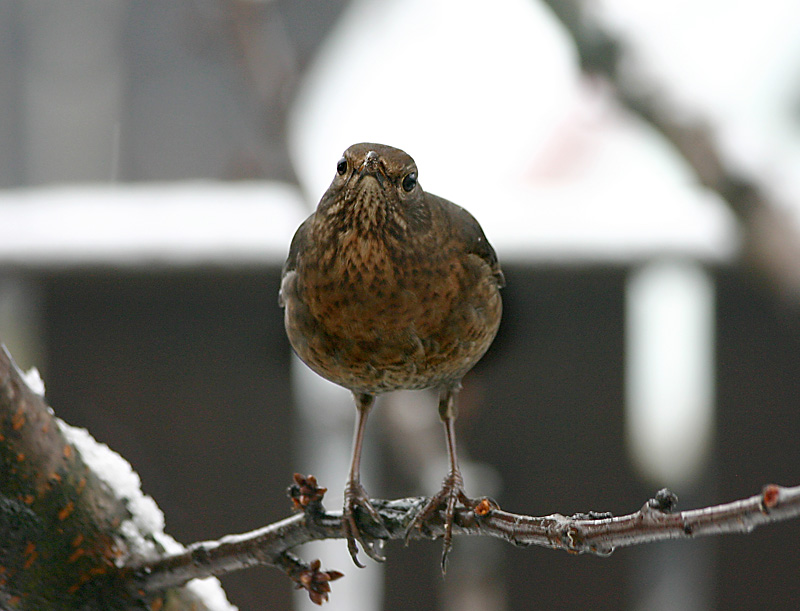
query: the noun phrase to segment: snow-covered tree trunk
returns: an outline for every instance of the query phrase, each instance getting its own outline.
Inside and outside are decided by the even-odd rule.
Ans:
[[[127,591],[119,585],[117,560],[128,555],[129,551],[119,531],[121,525],[131,517],[126,508],[87,466],[73,445],[68,441],[43,398],[31,390],[5,350],[0,355],[0,497],[0,578],[3,607],[27,609],[77,609],[93,605],[110,609],[127,608],[130,602]]]
[[[123,459],[79,429],[68,426],[59,420],[34,388],[41,387],[38,376],[26,376],[19,371],[5,348],[0,351],[0,608],[43,611],[87,609],[123,610],[136,609],[211,609],[202,600],[225,599],[219,591],[217,596],[196,592],[194,587],[149,594],[146,599],[137,587],[138,577],[130,567],[168,552],[177,552],[182,548],[163,533],[163,518],[152,500],[140,492],[138,478]],[[230,609],[226,602],[213,608]]]

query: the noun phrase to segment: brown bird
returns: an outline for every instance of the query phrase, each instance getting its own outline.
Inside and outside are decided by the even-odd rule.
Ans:
[[[285,328],[294,351],[317,374],[353,392],[357,409],[351,466],[345,490],[343,521],[352,560],[359,566],[357,540],[370,558],[384,560],[373,544],[368,544],[356,524],[355,513],[360,508],[378,524],[383,525],[360,482],[360,462],[365,423],[377,394],[400,389],[439,388],[439,414],[444,424],[450,467],[441,489],[413,519],[408,533],[444,505],[445,517],[443,568],[451,545],[453,520],[457,501],[472,509],[477,503],[466,496],[457,460],[454,424],[456,416],[455,400],[462,378],[485,353],[497,333],[502,309],[499,290],[505,283],[495,252],[477,221],[463,208],[422,190],[415,161],[402,150],[381,144],[361,143],[349,147],[338,162],[334,178],[315,211],[296,231],[283,272],[279,301],[285,308]]]

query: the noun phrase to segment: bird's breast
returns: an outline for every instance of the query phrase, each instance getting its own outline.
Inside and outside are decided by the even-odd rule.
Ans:
[[[496,332],[501,312],[499,288],[490,265],[479,256],[465,252],[463,243],[447,234],[408,236],[398,240],[388,234],[343,230],[326,239],[317,233],[310,247],[299,255],[296,268],[286,280],[286,325],[290,340],[300,358],[319,374],[347,388],[373,393],[403,388],[423,388],[459,380],[475,363],[489,346]]]
[[[395,244],[354,232],[346,232],[319,257],[317,264],[312,263],[303,270],[303,290],[312,314],[325,324],[329,333],[357,339],[390,338],[392,334],[428,334],[439,326],[450,309],[458,291],[458,282],[449,265],[443,264],[440,255],[424,248],[413,248],[408,244]]]

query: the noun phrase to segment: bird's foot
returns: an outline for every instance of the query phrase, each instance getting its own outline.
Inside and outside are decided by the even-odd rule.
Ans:
[[[444,506],[444,523],[443,552],[441,561],[442,573],[446,572],[447,559],[452,546],[452,532],[456,507],[459,502],[466,508],[473,509],[477,506],[478,502],[468,497],[465,492],[461,472],[457,469],[450,472],[443,482],[441,490],[431,498],[427,504],[419,511],[406,529],[405,537],[406,545],[411,534],[415,528],[422,529],[429,518]]]
[[[356,511],[362,512],[368,515],[381,529],[385,529],[382,518],[371,503],[363,487],[357,482],[349,481],[345,489],[342,521],[349,552],[354,563],[361,569],[365,566],[358,559],[358,543],[368,556],[377,562],[384,562],[385,558],[380,551],[382,544],[380,539],[371,538],[367,540],[358,525],[356,518]]]

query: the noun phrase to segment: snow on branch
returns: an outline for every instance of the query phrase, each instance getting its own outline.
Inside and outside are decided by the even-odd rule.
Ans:
[[[67,611],[79,609],[103,609],[114,611],[142,609],[144,603],[156,608],[167,598],[163,591],[149,597],[137,590],[130,567],[184,548],[163,533],[163,517],[153,501],[139,491],[139,478],[124,459],[105,446],[94,441],[86,431],[72,427],[57,418],[42,396],[44,388],[37,375],[21,373],[4,346],[0,345],[0,609]],[[213,580],[200,582],[169,592],[170,609],[177,611],[228,611],[232,609]]]

